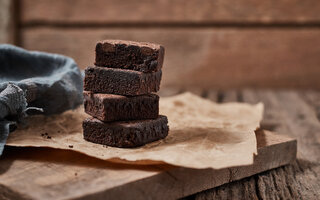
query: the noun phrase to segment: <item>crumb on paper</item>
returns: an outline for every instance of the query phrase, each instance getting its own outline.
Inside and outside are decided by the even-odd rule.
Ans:
[[[53,138],[46,132],[45,133],[41,133],[41,136],[44,138],[49,139]]]

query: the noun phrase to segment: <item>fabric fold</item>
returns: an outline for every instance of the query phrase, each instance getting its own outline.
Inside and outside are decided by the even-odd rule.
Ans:
[[[47,115],[60,113],[70,109],[74,109],[82,104],[82,90],[83,86],[82,75],[77,65],[74,60],[68,57],[60,55],[34,51],[28,51],[12,45],[2,44],[0,47],[0,131],[0,154],[1,156],[6,139],[10,131],[10,124],[18,122],[31,113],[42,113]]]

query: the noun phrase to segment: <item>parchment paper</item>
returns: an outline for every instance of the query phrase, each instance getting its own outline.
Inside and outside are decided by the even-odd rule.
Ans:
[[[105,146],[88,142],[83,139],[82,134],[82,120],[89,116],[83,112],[83,107],[73,111],[68,111],[60,115],[50,116],[34,116],[29,118],[29,127],[21,128],[10,134],[7,145],[14,146],[23,146],[48,147],[73,150],[98,158],[108,160],[115,162],[129,162],[135,164],[141,164],[166,163],[174,165],[195,168],[213,168],[217,169],[234,166],[253,164],[253,155],[257,153],[256,139],[254,132],[259,125],[262,118],[263,110],[263,104],[251,105],[243,103],[235,103],[217,104],[210,101],[189,93],[166,98],[160,98],[160,113],[168,116],[170,130],[168,137],[163,140],[154,142],[138,148],[130,149],[124,149]]]

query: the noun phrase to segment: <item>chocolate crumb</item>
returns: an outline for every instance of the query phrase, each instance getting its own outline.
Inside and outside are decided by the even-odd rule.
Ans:
[[[47,136],[47,139],[51,139],[51,136]]]
[[[77,176],[79,174],[75,173],[74,175]]]
[[[67,147],[72,148],[73,148],[73,145],[70,145]]]

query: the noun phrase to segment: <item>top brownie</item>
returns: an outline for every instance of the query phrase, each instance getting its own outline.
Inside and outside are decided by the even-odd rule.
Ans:
[[[144,72],[155,72],[161,69],[162,67],[164,56],[164,48],[160,45],[152,43],[144,42],[139,42],[120,40],[105,40],[97,43],[95,51],[96,51],[95,64],[96,66],[114,68],[118,68],[127,69]]]

